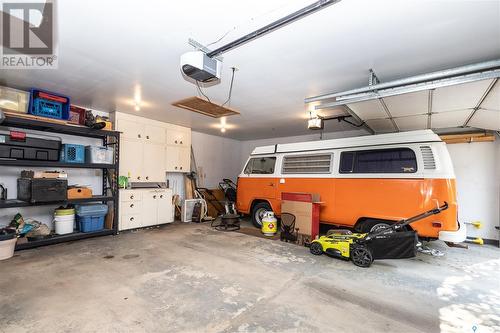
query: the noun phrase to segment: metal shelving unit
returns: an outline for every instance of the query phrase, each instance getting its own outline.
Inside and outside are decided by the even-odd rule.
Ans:
[[[10,159],[0,159],[0,166],[44,167],[60,169],[71,168],[102,169],[103,176],[102,195],[96,195],[91,198],[77,199],[70,199],[62,201],[53,202],[33,203],[12,199],[0,201],[0,209],[8,208],[38,206],[47,205],[61,205],[69,203],[102,202],[113,202],[113,223],[111,229],[105,229],[100,231],[87,233],[76,232],[64,235],[53,235],[50,237],[34,241],[23,242],[16,245],[16,250],[26,249],[41,246],[77,240],[92,237],[117,234],[118,230],[118,210],[119,200],[118,181],[119,159],[119,148],[120,132],[115,131],[95,130],[86,127],[76,126],[18,117],[7,115],[1,126],[19,129],[34,130],[59,134],[63,134],[101,139],[103,146],[113,146],[114,150],[114,164],[79,164],[49,161],[18,160]]]

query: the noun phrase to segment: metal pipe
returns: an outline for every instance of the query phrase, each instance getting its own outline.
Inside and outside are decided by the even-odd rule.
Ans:
[[[426,83],[422,83],[383,90],[375,92],[369,92],[353,96],[343,96],[336,101],[324,103],[314,106],[314,110],[330,109],[345,105],[346,104],[359,102],[393,96],[409,93],[445,87],[453,85],[463,84],[482,80],[500,78],[500,69],[492,71],[482,72],[456,77],[439,80]]]
[[[466,74],[472,72],[481,71],[499,68],[500,66],[500,59],[495,60],[453,68],[445,70],[433,72],[425,74],[413,76],[406,78],[359,88],[345,91],[337,93],[333,93],[310,97],[304,99],[304,102],[307,103],[335,98],[341,96],[363,93],[381,89],[392,88],[399,86],[446,78],[453,76]]]
[[[305,7],[297,11],[271,23],[242,37],[239,38],[208,53],[207,52],[207,56],[214,57],[233,49],[241,45],[250,41],[284,26],[285,25],[295,21],[319,10],[336,3],[342,0],[320,0]]]

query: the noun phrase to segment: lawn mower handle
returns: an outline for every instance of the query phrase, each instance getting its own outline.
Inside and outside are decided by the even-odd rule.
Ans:
[[[403,219],[385,228],[378,230],[374,232],[368,233],[364,240],[368,240],[376,236],[384,233],[388,231],[389,229],[396,230],[403,228],[403,227],[420,220],[430,216],[438,214],[442,211],[448,209],[448,204],[445,200],[444,205],[437,208],[435,208],[407,219]]]

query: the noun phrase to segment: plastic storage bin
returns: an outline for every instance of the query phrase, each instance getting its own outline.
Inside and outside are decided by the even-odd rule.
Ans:
[[[70,101],[69,97],[54,93],[33,88],[32,88],[30,92],[29,108],[28,109],[30,114],[57,119],[65,120],[69,120]]]
[[[33,110],[32,114],[45,117],[57,119],[62,119],[62,103],[54,101],[42,99],[40,98],[36,98],[33,103]]]
[[[85,147],[86,159],[87,163],[106,164],[113,164],[113,149],[108,147],[96,146],[87,146]]]
[[[19,113],[27,113],[28,111],[29,94],[28,92],[15,89],[7,87],[0,86],[0,108],[5,109],[3,110]]]
[[[63,144],[62,147],[61,152],[61,156],[60,160],[61,162],[72,163],[85,163],[85,148],[83,145],[73,144]]]
[[[85,217],[80,217],[78,218],[79,226],[80,231],[85,233],[88,232],[92,232],[99,231],[104,229],[104,216],[87,216]]]
[[[91,232],[98,231],[104,229],[104,220],[108,210],[108,206],[104,204],[91,204],[87,205],[76,205],[76,211],[80,232]]]

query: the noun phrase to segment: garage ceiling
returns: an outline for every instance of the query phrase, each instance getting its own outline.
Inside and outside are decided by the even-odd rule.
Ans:
[[[382,82],[402,77],[500,58],[500,1],[456,1],[452,5],[447,1],[345,0],[225,54],[222,83],[204,89],[213,101],[223,102],[227,97],[232,66],[238,67],[230,107],[240,111],[241,115],[228,117],[226,134],[219,133],[219,121],[171,106],[172,102],[197,94],[196,87],[182,78],[179,69],[180,54],[193,49],[187,42],[190,37],[206,45],[221,39],[209,47],[215,48],[311,3],[314,0],[232,1],[228,0],[171,2],[157,1],[92,0],[88,1],[58,1],[58,22],[59,70],[1,70],[0,83],[19,88],[39,87],[69,95],[76,104],[100,110],[117,110],[190,127],[198,131],[240,139],[252,139],[306,134],[306,107],[302,97],[349,89],[365,85],[368,69],[374,68]],[[411,108],[403,110],[407,102],[397,98],[389,98],[386,102],[397,126],[408,128],[426,125],[426,95],[417,93],[413,96]],[[459,124],[467,118],[468,110],[458,108],[469,107],[476,96],[463,96],[465,103],[458,103],[449,97],[450,91],[444,90],[436,95],[436,114],[432,115],[432,124]],[[359,112],[370,112],[370,126],[387,132],[394,124],[385,118],[379,104],[358,106]],[[489,124],[496,114],[495,100],[487,100],[470,125]],[[351,130],[350,125],[329,121],[324,131]],[[141,90],[143,106],[139,112],[134,111],[134,91]],[[485,82],[472,87],[479,91],[489,83]]]

